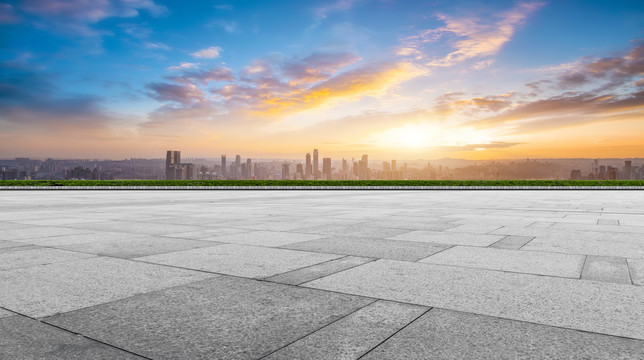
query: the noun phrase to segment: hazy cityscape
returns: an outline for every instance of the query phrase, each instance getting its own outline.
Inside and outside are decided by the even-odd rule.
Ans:
[[[644,180],[644,158],[618,159],[537,159],[469,160],[448,158],[432,160],[395,160],[369,159],[368,153],[357,157],[339,159],[327,157],[316,148],[299,159],[257,159],[224,155],[219,158],[183,158],[179,150],[167,150],[165,158],[148,159],[134,158],[119,160],[89,159],[34,159],[28,158],[0,159],[0,180],[47,180],[56,179],[99,180],[530,180],[534,179],[553,180],[561,179],[582,180]]]

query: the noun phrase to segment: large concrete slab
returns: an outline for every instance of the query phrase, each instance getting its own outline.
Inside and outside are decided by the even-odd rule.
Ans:
[[[99,255],[122,258],[132,258],[165,253],[189,249],[221,245],[221,243],[210,241],[203,241],[164,237],[158,236],[144,236],[140,237],[113,239],[78,244],[58,246],[58,248]]]
[[[143,257],[136,259],[144,262],[168,265],[223,274],[254,278],[263,278],[343,257],[341,255],[323,254],[310,252],[271,248],[232,244],[226,244],[213,247],[181,251],[166,254]]]
[[[582,279],[587,280],[610,282],[627,284],[631,284],[631,279],[627,262],[627,259],[623,258],[600,256],[587,256],[581,277]]]
[[[13,313],[8,311],[1,308],[0,309],[0,318],[16,315]]]
[[[22,268],[70,261],[93,257],[93,255],[56,249],[44,248],[34,249],[10,252],[0,254],[0,271]]]
[[[45,320],[55,325],[154,359],[257,359],[285,346],[372,303],[373,299],[320,291],[279,284],[224,276],[219,278],[134,297],[49,318]]]
[[[389,359],[393,360],[422,359],[603,359],[641,359],[644,352],[644,341],[609,336],[504,319],[439,309],[433,309],[376,348],[361,359]]]
[[[544,253],[527,251],[474,247],[456,246],[421,260],[420,262],[443,265],[449,265],[503,271],[561,277],[576,278],[580,277],[586,256],[555,253]]]
[[[303,286],[359,295],[481,314],[587,331],[640,339],[644,339],[644,307],[641,300],[644,296],[644,288],[636,286],[511,273],[428,264],[386,260],[379,260],[307,283]]]
[[[350,256],[345,257],[325,262],[302,268],[291,271],[266,278],[267,281],[269,281],[293,285],[297,285],[323,277],[335,273],[367,263],[375,260],[374,258],[370,258]]]
[[[327,236],[341,236],[348,237],[352,236],[359,237],[380,238],[384,238],[409,232],[408,229],[373,227],[368,224],[338,225],[333,224],[329,225],[325,224],[311,227],[298,229],[293,231],[301,233],[319,234]]]
[[[90,232],[86,230],[71,229],[62,227],[39,227],[33,227],[14,229],[0,231],[0,240],[4,240],[21,242],[25,242],[29,243],[31,240],[49,237],[59,236],[63,235],[82,234]]]
[[[628,259],[627,261],[629,268],[630,275],[632,280],[632,283],[636,285],[644,285],[644,259]]]
[[[384,301],[377,301],[273,353],[264,359],[269,360],[277,360],[306,359],[310,360],[323,359],[357,359],[426,312],[429,308],[420,306]]]
[[[535,237],[527,236],[509,235],[496,242],[490,245],[489,247],[492,248],[515,250],[520,249]]]
[[[21,316],[13,316],[8,318],[0,319],[0,359],[23,360],[37,359],[58,360],[75,360],[98,359],[132,360],[145,358],[109,346],[101,343],[57,328],[32,319]]]
[[[219,242],[240,244],[273,247],[322,238],[325,235],[307,234],[272,231],[250,231],[248,232],[244,232],[219,236],[212,238],[206,238],[206,240],[213,240]]]
[[[87,259],[5,271],[0,271],[0,306],[33,317],[40,317],[96,305],[139,294],[210,278],[216,275],[118,259],[93,257]]]
[[[378,239],[374,239],[359,237],[331,237],[283,246],[282,248],[319,252],[377,258],[382,258],[409,261],[416,261],[428,256],[444,250],[450,247],[450,245],[433,244],[405,241]]]
[[[412,241],[429,243],[457,245],[478,246],[488,246],[502,239],[505,236],[468,233],[446,232],[424,231],[414,231],[388,238],[388,239],[395,240]]]

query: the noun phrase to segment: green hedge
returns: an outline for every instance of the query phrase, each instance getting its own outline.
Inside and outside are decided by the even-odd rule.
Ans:
[[[44,186],[53,187],[76,186],[594,186],[644,186],[644,180],[334,180],[330,181],[324,180],[313,181],[309,180],[0,180],[0,186]]]

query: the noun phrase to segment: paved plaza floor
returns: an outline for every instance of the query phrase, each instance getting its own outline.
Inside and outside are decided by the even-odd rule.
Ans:
[[[0,359],[496,359],[644,359],[644,191],[235,191],[0,191]]]

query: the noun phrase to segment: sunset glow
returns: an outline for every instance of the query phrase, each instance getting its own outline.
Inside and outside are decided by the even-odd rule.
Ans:
[[[396,1],[374,0],[258,1],[131,1],[21,0],[0,4],[0,153],[4,156],[109,158],[161,157],[166,149],[181,149],[186,156],[216,157],[224,153],[240,153],[250,157],[298,158],[315,148],[323,149],[326,156],[358,156],[367,152],[374,157],[494,159],[535,157],[644,157],[644,4],[640,1]]]

